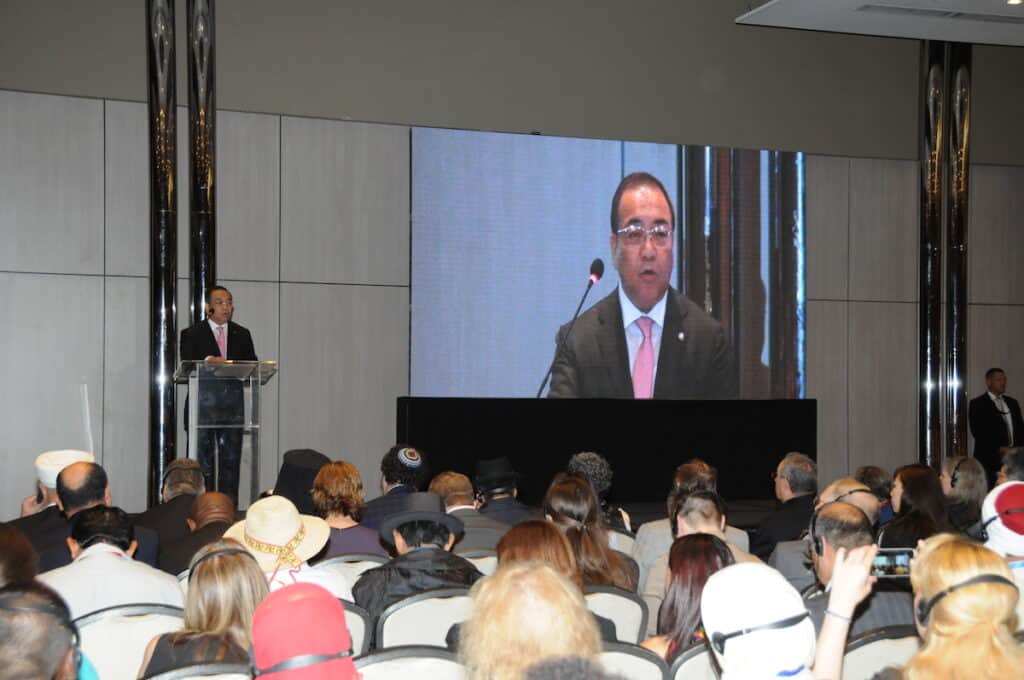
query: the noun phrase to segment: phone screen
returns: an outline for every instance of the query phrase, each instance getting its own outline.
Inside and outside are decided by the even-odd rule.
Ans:
[[[914,555],[914,549],[908,548],[880,548],[873,561],[871,574],[879,578],[908,578],[910,574],[910,563]]]

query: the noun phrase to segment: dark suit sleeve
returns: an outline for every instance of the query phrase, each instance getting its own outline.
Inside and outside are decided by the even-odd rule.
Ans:
[[[553,362],[550,388],[547,397],[552,398],[575,398],[579,396],[578,373],[578,366],[573,348],[567,344],[562,348],[562,343],[569,326],[565,325],[560,328],[555,337],[556,353]]]
[[[1011,412],[1011,417],[1013,425],[1013,441],[1010,446],[1021,446],[1024,441],[1024,421],[1019,403],[1015,398],[1004,397],[1004,401],[1006,401]]]
[[[708,393],[708,398],[721,399],[735,399],[739,398],[738,389],[738,377],[732,344],[726,336],[723,328],[719,326],[716,330],[709,374],[711,378],[711,389]]]
[[[242,332],[238,335],[242,340],[241,345],[237,354],[237,359],[240,360],[254,361],[258,360],[256,355],[252,338],[248,329],[240,328]],[[232,354],[236,354],[233,350],[228,352]]]
[[[179,356],[181,361],[199,360],[205,358],[196,356],[198,350],[196,346],[195,335],[192,331],[192,327],[181,330],[179,349]]]
[[[984,440],[983,428],[981,422],[981,416],[978,399],[972,399],[969,403],[969,411],[968,416],[970,432],[976,441],[980,440]]]

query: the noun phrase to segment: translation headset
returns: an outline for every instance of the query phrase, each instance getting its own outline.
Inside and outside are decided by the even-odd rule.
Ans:
[[[989,583],[1005,585],[1018,590],[1017,585],[1012,581],[998,574],[981,574],[949,587],[927,600],[920,600],[915,610],[915,615],[918,622],[921,626],[925,626],[931,611],[940,600],[959,589],[978,584]]]
[[[1024,513],[1024,507],[1019,507],[1015,508],[1012,508],[999,512],[984,522],[981,527],[979,534],[979,538],[982,543],[987,542],[989,538],[988,531],[988,526],[1001,517],[1007,515]]]
[[[808,531],[808,538],[810,539],[813,553],[820,557],[823,552],[823,545],[821,537],[816,534],[816,525],[820,509],[829,504],[823,504],[812,513]]]
[[[53,605],[30,598],[29,594],[20,592],[0,593],[0,610],[18,613],[43,614],[56,620],[57,625],[69,631],[71,638],[71,646],[73,653],[73,663],[76,670],[80,667],[82,658],[79,634],[77,627],[67,611]]]
[[[955,488],[957,484],[958,480],[958,471],[961,466],[966,462],[967,458],[965,457],[959,460],[953,467],[950,474],[950,487]]]
[[[749,634],[757,631],[787,628],[796,625],[811,615],[806,610],[801,613],[790,617],[773,622],[735,631],[728,633],[714,632],[711,636],[711,643],[716,652],[721,655],[724,654],[725,643],[729,639]]]
[[[254,654],[250,649],[250,669],[253,678],[261,676],[305,667],[329,661],[353,656],[353,651],[349,649],[335,654],[305,654],[286,659],[270,667],[261,669],[257,667]]]
[[[190,581],[197,567],[203,562],[211,558],[235,554],[239,554],[246,555],[259,565],[255,557],[249,550],[242,548],[226,548],[213,551],[201,557],[193,563],[189,570],[188,581]]]

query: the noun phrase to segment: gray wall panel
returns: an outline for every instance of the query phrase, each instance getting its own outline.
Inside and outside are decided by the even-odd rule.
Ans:
[[[279,117],[218,111],[216,171],[217,193],[217,225],[218,279],[235,279],[275,281],[279,278],[280,171]]]
[[[917,278],[919,245],[918,205],[919,201],[918,164],[909,161],[850,159],[849,238],[850,298],[854,300],[897,301],[916,301],[918,290]]]
[[[0,91],[0,258],[0,270],[87,274],[103,273],[103,103],[99,101]]]
[[[105,171],[106,175],[105,192],[106,228],[105,232],[106,274],[149,276],[149,184],[148,129],[146,104],[110,101],[105,104]]]
[[[968,270],[968,298],[971,303],[1018,304],[1024,303],[1024,200],[1024,168],[1001,166],[971,165],[968,238],[969,265]]]
[[[359,466],[368,498],[379,494],[379,459],[394,442],[396,397],[408,394],[408,290],[404,288],[283,284],[281,310],[280,385],[281,412],[280,431],[281,450],[310,447],[321,451],[333,459],[345,459]]]
[[[289,281],[409,285],[409,129],[402,127],[284,117],[282,124],[282,279]]]
[[[831,481],[848,473],[848,367],[848,302],[824,302],[810,300],[807,304],[807,397],[817,399],[817,435],[819,482],[821,489]]]
[[[806,263],[807,299],[819,299],[844,300],[849,297],[849,202],[850,158],[824,156],[807,156],[805,165],[806,197]]]
[[[6,519],[17,515],[21,498],[33,490],[34,471],[33,462],[37,454],[45,450],[69,448],[87,449],[88,442],[81,387],[86,384],[94,451],[99,459],[103,446],[102,400],[103,395],[103,277],[14,274],[0,273],[0,316],[4,321],[4,332],[0,333],[0,356],[5,357],[4,379],[0,388],[0,430],[3,434],[2,454],[5,472],[0,478],[0,517]]]
[[[149,321],[146,313],[149,297],[149,281],[145,278],[107,277],[105,292],[104,395],[103,411],[104,433],[104,464],[108,472],[114,503],[131,512],[145,510],[148,460],[149,338]]]
[[[912,303],[884,303],[850,302],[849,332],[849,464],[851,469],[868,464],[877,464],[889,469],[917,460],[917,305]]]

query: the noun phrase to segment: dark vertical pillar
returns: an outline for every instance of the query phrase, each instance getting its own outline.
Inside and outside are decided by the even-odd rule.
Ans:
[[[942,460],[942,363],[941,306],[942,272],[941,267],[942,233],[943,170],[946,138],[946,54],[945,43],[927,41],[922,43],[920,111],[920,256],[919,291],[919,462],[937,469]]]
[[[175,457],[175,388],[172,378],[176,365],[176,206],[175,25],[173,0],[147,0],[146,15],[150,173],[150,391],[148,504],[152,506],[159,502],[161,482],[166,462]]]
[[[214,0],[187,0],[188,93],[190,143],[189,201],[190,209],[190,316],[193,324],[205,319],[205,301],[208,290],[216,283],[216,206],[215,161],[216,120],[215,101],[214,10]]]
[[[770,320],[772,395],[777,398],[797,398],[803,396],[804,310],[803,221],[801,154],[774,151],[769,153],[769,211],[771,262],[771,277],[769,293],[772,312]]]
[[[967,317],[968,214],[969,151],[971,94],[971,45],[955,43],[948,47],[948,151],[947,155],[948,197],[946,204],[946,289],[947,293],[946,336],[946,408],[947,456],[967,455],[966,333]]]
[[[714,297],[715,255],[712,234],[718,219],[718,207],[716,199],[717,183],[715,151],[712,147],[687,147],[687,220],[685,238],[686,250],[680,253],[680,258],[685,257],[687,262],[685,284],[686,295],[709,313],[718,316]]]

